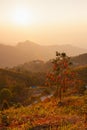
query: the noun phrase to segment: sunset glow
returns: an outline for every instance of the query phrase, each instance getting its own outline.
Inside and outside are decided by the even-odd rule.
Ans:
[[[87,0],[12,0],[1,0],[0,3],[0,42],[3,43],[15,44],[19,41],[31,40],[32,41],[42,44],[46,45],[63,44],[72,44],[80,47],[86,47],[87,49]]]
[[[20,25],[24,26],[23,25],[27,26],[27,25],[32,23],[32,13],[28,11],[24,8],[19,8],[15,9],[12,15],[12,19],[14,24]]]

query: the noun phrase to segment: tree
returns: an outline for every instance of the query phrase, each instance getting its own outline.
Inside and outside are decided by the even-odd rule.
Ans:
[[[0,101],[2,104],[4,100],[5,101],[9,102],[12,96],[12,94],[10,90],[6,88],[3,88],[0,92]]]
[[[74,84],[74,80],[75,72],[71,69],[72,67],[71,68],[72,63],[71,62],[70,57],[67,56],[66,53],[60,53],[56,52],[56,58],[52,60],[53,67],[52,72],[48,73],[47,77],[47,81],[48,85],[50,82],[50,85],[55,85],[57,87],[56,90],[56,95],[59,96],[59,97],[61,103],[63,93],[65,93],[68,87],[73,86]]]

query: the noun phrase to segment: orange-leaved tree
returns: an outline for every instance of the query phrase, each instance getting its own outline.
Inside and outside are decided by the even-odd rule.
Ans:
[[[51,73],[50,71],[47,75],[47,80],[46,80],[48,84],[50,83],[51,85],[55,85],[56,87],[56,96],[58,96],[60,100],[60,102],[61,102],[63,94],[65,93],[67,89],[73,86],[74,86],[75,82],[75,73],[72,68],[72,63],[70,57],[67,56],[66,53],[60,53],[56,52],[56,58],[52,60],[53,68]]]

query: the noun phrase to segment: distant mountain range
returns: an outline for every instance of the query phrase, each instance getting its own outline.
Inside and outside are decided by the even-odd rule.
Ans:
[[[55,53],[56,51],[63,52],[67,52],[65,53],[69,56],[76,56],[80,54],[87,53],[87,50],[85,49],[80,48],[70,45],[58,45],[48,46],[44,46],[34,43],[30,41],[27,41],[19,43],[15,46],[13,46],[0,44],[0,67],[11,67],[16,66],[20,64],[34,60],[41,60],[46,61],[50,59],[55,58]]]

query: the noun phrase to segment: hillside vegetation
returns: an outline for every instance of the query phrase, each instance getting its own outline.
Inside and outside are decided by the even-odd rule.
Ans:
[[[76,67],[72,66],[72,60],[64,52],[62,53],[56,52],[56,58],[55,58],[50,62],[49,67],[47,74],[45,71],[37,72],[39,71],[34,72],[20,69],[21,68],[4,69],[0,69],[0,130],[86,130],[87,128],[87,75],[87,66],[82,66]],[[44,63],[41,61],[35,61],[35,66],[42,65],[40,69],[41,70]],[[31,62],[31,68],[34,63],[32,64]],[[47,65],[49,64],[44,64]]]
[[[55,88],[52,84],[50,88],[46,86],[46,80],[47,74],[49,71],[47,73],[45,72],[30,72],[29,70],[29,72],[22,69],[18,70],[17,68],[17,70],[13,69],[12,70],[0,69],[0,92],[4,89],[9,89],[12,94],[12,96],[9,102],[10,102],[10,105],[19,103],[27,105],[31,103],[31,102],[37,100],[33,97],[32,101],[31,98],[32,97],[34,93],[38,93],[38,96],[42,94],[44,97],[44,95],[53,93],[55,90]],[[81,66],[83,67],[78,67],[74,69],[78,74],[78,77],[82,82],[84,84],[77,87],[78,91],[78,93],[83,94],[86,88],[84,87],[87,86],[87,66]],[[35,86],[38,87],[34,89],[31,87]],[[0,104],[2,104],[1,100],[0,102],[1,102]],[[3,106],[1,105],[0,105],[1,107]],[[51,68],[50,66],[49,68]],[[39,92],[37,91],[39,90]],[[52,64],[51,65],[52,67]],[[39,89],[38,88],[39,86]],[[35,91],[37,92],[34,92]]]
[[[37,104],[32,105],[32,106],[17,108],[18,109],[13,108],[13,107],[8,110],[6,110],[0,113],[0,123],[1,121],[0,130],[2,127],[2,129],[6,128],[6,130],[56,130],[83,130],[87,129],[87,121],[85,116],[85,112],[87,108],[86,108],[85,104],[87,100],[87,96],[68,96],[64,99],[64,103],[62,106],[58,106],[58,99],[53,98],[48,98],[44,100],[44,101]]]
[[[23,73],[9,70],[1,69],[0,70],[0,108],[2,108],[2,102],[5,100],[7,100],[7,97],[5,96],[4,97],[2,93],[4,93],[4,95],[6,95],[8,92],[8,96],[10,91],[11,95],[11,96],[9,100],[8,101],[9,105],[12,106],[14,104],[20,103],[26,105],[26,104],[30,104],[32,102],[31,98],[33,95],[34,89],[31,87],[35,86],[37,87],[44,86],[46,77],[46,74],[44,73]]]

